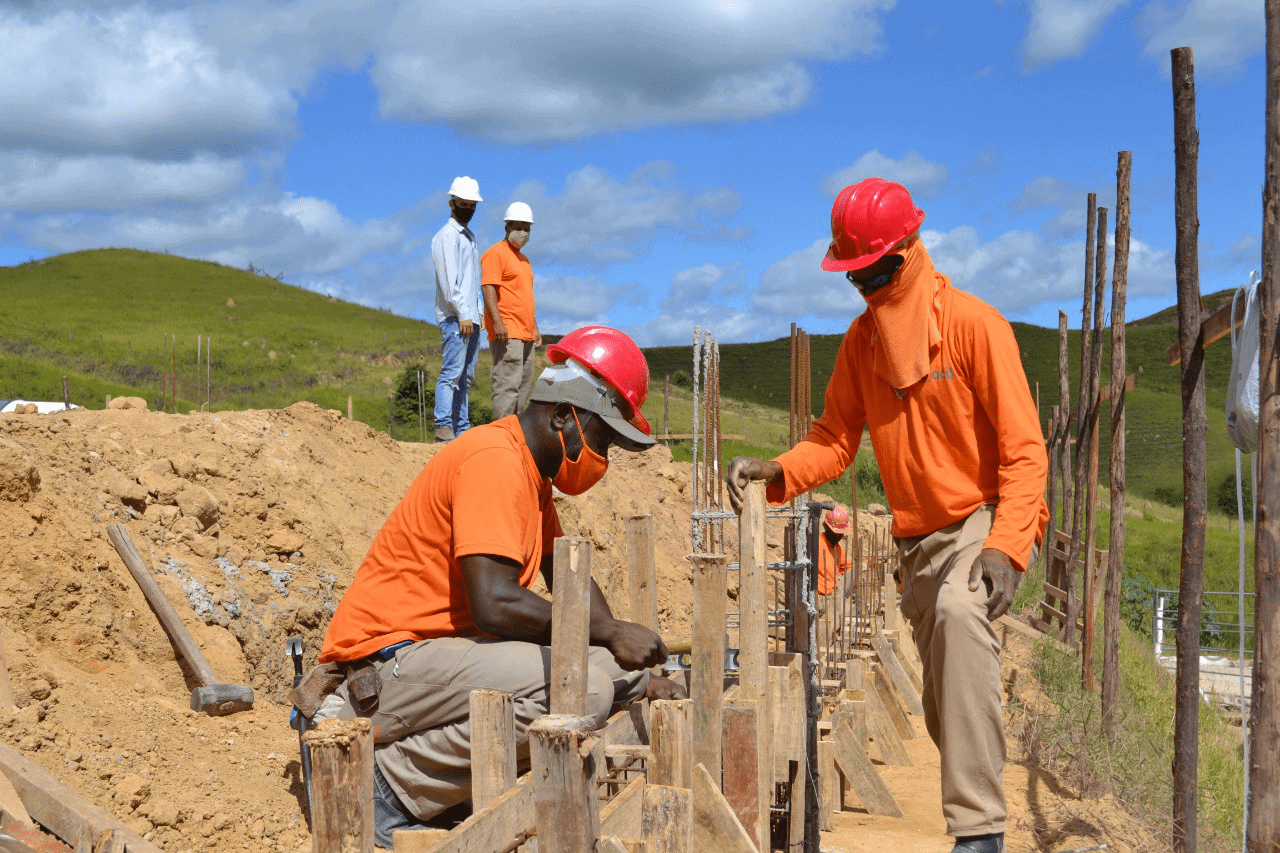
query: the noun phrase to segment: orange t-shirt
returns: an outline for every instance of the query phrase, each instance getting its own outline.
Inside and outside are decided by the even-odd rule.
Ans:
[[[784,469],[785,487],[767,490],[769,501],[780,503],[838,477],[851,463],[867,426],[893,516],[892,535],[899,537],[923,536],[967,517],[983,504],[996,504],[995,521],[984,546],[1004,552],[1019,570],[1025,570],[1033,544],[1042,540],[1049,516],[1043,495],[1047,472],[1047,453],[1011,326],[997,311],[974,296],[951,287],[942,280],[931,316],[942,339],[931,351],[930,374],[912,386],[898,392],[874,370],[876,349],[875,322],[869,311],[856,318],[845,335],[825,395],[825,410],[805,439],[776,459]]]
[[[818,549],[818,594],[828,595],[835,591],[837,575],[842,575],[848,570],[849,566],[843,546],[838,542],[833,545],[825,535],[820,535]]]
[[[527,589],[537,577],[543,557],[552,553],[554,539],[562,534],[552,497],[550,481],[542,477],[527,446],[516,415],[469,430],[438,452],[425,466],[382,526],[329,624],[319,661],[356,660],[398,642],[448,636],[479,636],[474,625],[458,558],[471,555],[493,555],[514,560],[522,566],[518,582]]]
[[[534,278],[530,262],[524,254],[517,250],[504,238],[485,252],[481,260],[482,286],[493,286],[497,288],[499,314],[510,338],[528,341],[534,340],[535,319]],[[489,341],[494,341],[493,320],[486,307],[485,324]]]

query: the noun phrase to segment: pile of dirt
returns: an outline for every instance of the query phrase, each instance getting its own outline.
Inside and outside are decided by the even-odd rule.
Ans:
[[[288,728],[284,695],[293,681],[285,638],[302,637],[308,666],[315,660],[327,622],[386,516],[436,449],[430,445],[400,443],[336,412],[301,403],[283,410],[168,415],[139,409],[79,410],[47,415],[0,415],[0,630],[17,708],[0,710],[0,739],[170,853],[205,850],[310,851],[295,732]],[[689,637],[690,464],[673,462],[665,446],[640,455],[613,451],[608,476],[585,497],[556,499],[564,529],[593,542],[593,573],[620,616],[625,615],[625,518],[646,513],[653,519],[661,630],[669,640]],[[251,712],[211,718],[187,708],[193,681],[177,661],[171,644],[105,532],[110,523],[122,524],[223,682],[252,685],[257,700]],[[771,521],[766,534],[775,560],[782,545],[781,522]],[[867,536],[887,520],[860,514],[859,524]]]

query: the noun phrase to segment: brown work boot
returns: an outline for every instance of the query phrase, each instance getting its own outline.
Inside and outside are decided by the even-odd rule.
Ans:
[[[447,443],[451,441],[456,437],[452,429],[448,427],[437,427],[434,436],[434,441],[437,443]]]

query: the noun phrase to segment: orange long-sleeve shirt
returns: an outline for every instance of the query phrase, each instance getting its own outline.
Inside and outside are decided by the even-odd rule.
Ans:
[[[1005,552],[1019,570],[1025,570],[1034,543],[1042,540],[1049,516],[1043,493],[1047,472],[1047,454],[1011,326],[996,310],[976,297],[942,283],[933,313],[942,341],[931,353],[929,377],[899,392],[875,372],[875,322],[869,310],[854,320],[845,336],[826,392],[824,413],[803,441],[775,459],[784,468],[784,488],[770,487],[767,497],[777,504],[837,477],[852,463],[865,425],[868,429],[894,519],[892,533],[899,537],[922,536],[965,518],[983,504],[997,504],[994,525],[984,546]]]

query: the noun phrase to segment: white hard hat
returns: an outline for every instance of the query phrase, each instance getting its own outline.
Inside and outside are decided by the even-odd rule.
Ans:
[[[479,194],[478,183],[475,179],[465,176],[455,177],[452,183],[449,192],[451,196],[464,200],[476,202],[480,202],[483,200]]]
[[[514,202],[509,205],[504,216],[504,221],[512,221],[533,223],[533,219],[531,210],[528,204],[521,202]]]

